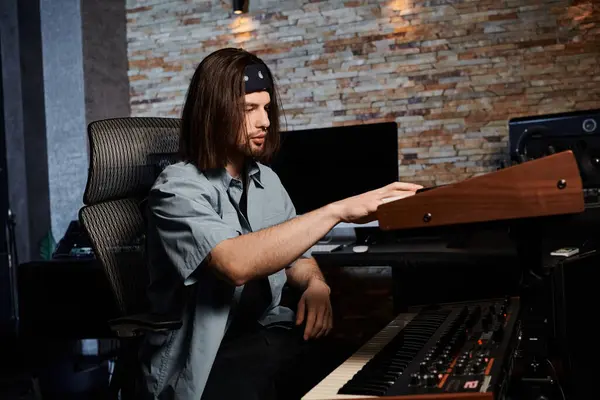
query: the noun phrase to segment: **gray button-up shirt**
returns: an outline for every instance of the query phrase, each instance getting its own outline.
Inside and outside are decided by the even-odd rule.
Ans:
[[[248,221],[240,212],[239,203],[243,189],[242,182],[231,177],[224,168],[201,173],[193,164],[180,162],[165,168],[153,186],[148,199],[148,257],[150,277],[149,298],[155,312],[181,315],[184,324],[178,331],[148,334],[142,347],[141,358],[148,389],[156,399],[199,400],[201,396],[221,341],[234,313],[243,287],[236,287],[218,278],[203,262],[211,250],[221,241],[278,224],[295,217],[295,209],[279,178],[270,168],[258,163],[252,163],[249,169],[247,208]],[[272,303],[259,322],[264,325],[294,321],[294,315],[290,309],[279,305],[286,276],[284,269],[269,276],[272,298]]]

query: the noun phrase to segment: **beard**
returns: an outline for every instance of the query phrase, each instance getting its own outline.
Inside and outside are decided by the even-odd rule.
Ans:
[[[236,146],[235,151],[240,157],[247,158],[257,159],[261,158],[264,153],[265,148],[264,143],[259,146],[255,144],[250,141],[246,143],[240,143]]]
[[[245,156],[254,158],[258,158],[262,156],[264,152],[265,148],[265,144],[264,140],[258,144],[254,142],[251,138],[246,143],[242,144],[239,149]]]

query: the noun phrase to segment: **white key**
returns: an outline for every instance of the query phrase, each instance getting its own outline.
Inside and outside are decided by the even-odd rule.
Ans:
[[[406,314],[400,314],[370,340],[362,346],[348,359],[338,367],[305,395],[301,400],[321,400],[356,399],[376,398],[376,396],[354,395],[343,395],[337,394],[338,390],[345,384],[368,362],[392,340],[417,314],[415,313],[408,313]]]

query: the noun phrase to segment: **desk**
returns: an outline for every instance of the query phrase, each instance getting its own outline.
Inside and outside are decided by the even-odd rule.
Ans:
[[[421,240],[407,240],[396,242],[383,242],[369,246],[369,251],[362,253],[356,253],[352,251],[353,244],[348,244],[332,252],[316,252],[312,254],[322,268],[335,267],[359,267],[390,266],[392,271],[392,290],[395,314],[400,313],[410,306],[439,302],[465,301],[469,300],[516,294],[521,271],[517,261],[517,254],[515,249],[499,241],[492,241],[490,245],[467,246],[460,248],[450,247],[450,242],[444,238],[430,238]]]

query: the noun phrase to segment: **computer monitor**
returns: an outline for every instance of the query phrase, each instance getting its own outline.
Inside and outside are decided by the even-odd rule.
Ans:
[[[280,178],[292,201],[299,215],[309,212],[335,201],[376,189],[398,180],[398,153],[397,124],[392,122],[290,131],[282,132],[280,149],[270,165]]]

